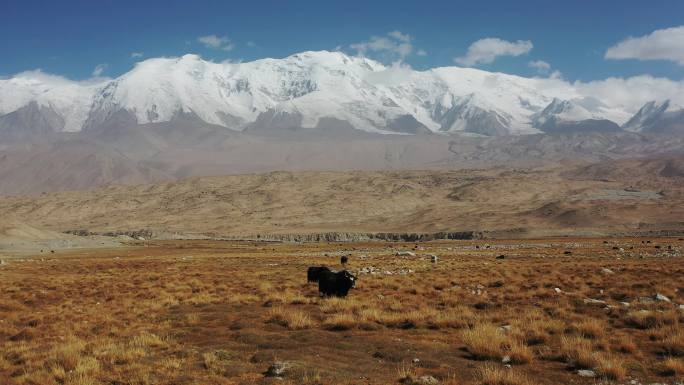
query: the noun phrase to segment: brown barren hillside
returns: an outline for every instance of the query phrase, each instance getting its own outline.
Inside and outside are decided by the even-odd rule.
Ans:
[[[35,197],[8,197],[0,199],[0,212],[4,218],[44,229],[60,231],[81,230],[98,233],[147,229],[161,236],[176,233],[187,235],[236,236],[331,232],[409,232],[482,231],[503,236],[537,236],[579,234],[609,234],[684,229],[684,180],[677,172],[671,173],[679,161],[671,158],[642,161],[605,162],[589,166],[572,166],[524,170],[500,168],[479,170],[439,171],[276,172],[257,174],[186,179],[178,182],[131,186],[114,186],[88,191],[45,194]]]

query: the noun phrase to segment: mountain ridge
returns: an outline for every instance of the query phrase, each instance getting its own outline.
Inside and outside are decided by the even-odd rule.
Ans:
[[[634,131],[659,131],[661,126],[649,127],[635,126],[636,112],[617,103],[598,99],[582,93],[569,84],[559,88],[553,79],[531,78],[460,67],[442,67],[419,71],[397,64],[388,66],[364,57],[349,56],[341,52],[307,51],[279,59],[263,59],[241,63],[215,63],[190,54],[175,58],[153,58],[137,63],[132,70],[114,79],[73,82],[36,72],[22,73],[8,79],[0,79],[0,117],[4,117],[32,103],[36,103],[64,122],[53,127],[55,132],[75,132],[97,130],[114,124],[131,126],[171,121],[177,114],[192,114],[201,122],[240,131],[259,124],[266,128],[319,127],[324,119],[344,121],[357,130],[383,134],[448,133],[460,132],[489,136],[529,134],[551,131],[595,130],[581,122],[601,120]],[[545,126],[539,119],[541,112],[552,110],[560,104],[567,109],[551,115],[567,124]],[[668,127],[679,124],[684,114],[673,115],[677,122],[665,122]],[[0,126],[0,138],[11,129]],[[665,108],[675,108],[668,101]]]

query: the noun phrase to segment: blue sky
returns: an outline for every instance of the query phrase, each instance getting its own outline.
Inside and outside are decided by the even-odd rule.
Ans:
[[[684,64],[675,60],[638,60],[631,58],[644,53],[626,53],[623,60],[609,60],[604,57],[608,49],[631,36],[645,36],[657,30],[684,25],[684,0],[637,1],[484,1],[300,1],[294,2],[265,0],[248,2],[211,1],[63,1],[1,0],[0,45],[4,49],[0,58],[0,75],[7,76],[26,70],[37,69],[75,79],[90,78],[99,64],[101,76],[115,77],[129,70],[135,62],[145,58],[196,53],[207,59],[245,61],[266,57],[282,57],[305,50],[341,49],[349,53],[358,52],[351,45],[367,47],[373,36],[380,37],[374,41],[401,44],[402,40],[386,35],[398,30],[410,46],[410,53],[404,55],[387,51],[368,49],[366,55],[388,61],[402,59],[416,69],[454,65],[456,58],[478,68],[530,76],[546,75],[558,70],[565,79],[589,81],[613,76],[624,77],[646,74],[678,80],[684,79]],[[496,38],[514,45],[505,54],[493,57],[492,62],[464,59],[471,44],[485,38]],[[551,67],[543,74],[528,64],[539,59]],[[669,35],[663,35],[670,50],[684,50],[684,42],[668,43]]]

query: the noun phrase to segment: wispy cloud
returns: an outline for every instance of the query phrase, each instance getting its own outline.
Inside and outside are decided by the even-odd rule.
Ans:
[[[420,50],[416,51],[416,55],[419,56],[426,56],[427,54],[428,53],[424,50],[422,49],[418,49]]]
[[[551,66],[548,62],[541,60],[540,60],[529,61],[528,66],[537,70],[537,72],[541,74],[545,74],[549,72],[551,68]]]
[[[410,35],[406,34],[403,33],[397,30],[390,32],[387,35],[399,41],[406,42],[404,43],[409,43],[412,39]]]
[[[620,60],[625,59],[650,60],[663,60],[672,61],[684,67],[684,26],[670,28],[657,30],[647,35],[640,37],[630,37],[609,48],[604,55],[606,59]]]
[[[397,59],[403,61],[406,57],[412,53],[414,48],[412,42],[413,38],[409,34],[405,34],[399,31],[392,31],[383,36],[373,36],[367,41],[349,45],[351,49],[356,50],[358,55],[365,56],[370,52],[378,53],[389,56],[393,60]]]
[[[226,51],[231,51],[235,46],[233,42],[226,36],[209,35],[205,36],[201,36],[196,40],[205,46],[208,48]]]
[[[108,65],[107,63],[101,63],[103,64],[99,64],[93,69],[92,74],[93,77],[101,77],[105,70],[107,69]]]
[[[132,52],[130,55],[131,58],[139,58],[143,57],[144,53],[142,52]]]
[[[613,77],[602,80],[598,80],[584,83],[577,81],[571,84],[578,90],[581,95],[594,97],[613,105],[626,107],[634,111],[648,101],[670,99],[675,105],[684,107],[684,80],[677,81],[665,78],[654,77],[650,75],[640,75],[627,78],[619,78]]]
[[[501,56],[519,56],[527,53],[531,51],[533,47],[533,42],[520,40],[514,42],[504,40],[497,38],[485,38],[476,41],[469,46],[467,53],[463,56],[453,59],[457,64],[465,66],[474,66],[478,64],[486,64],[491,63],[497,58]]]

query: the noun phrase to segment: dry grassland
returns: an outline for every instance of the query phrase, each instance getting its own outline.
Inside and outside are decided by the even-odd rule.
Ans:
[[[527,384],[592,384],[602,382],[676,383],[684,378],[684,310],[678,306],[684,302],[684,241],[670,238],[634,239],[556,239],[513,241],[461,241],[412,244],[405,243],[287,244],[243,242],[175,241],[152,243],[148,246],[92,251],[74,251],[22,259],[6,259],[0,270],[0,384],[70,385],[227,384],[364,384],[425,383],[430,375],[442,384],[522,385]],[[346,299],[319,298],[316,286],[306,283],[306,267],[317,263],[337,268],[340,255],[351,255],[348,268],[359,272],[357,286]],[[284,362],[282,381],[264,376],[273,362]],[[400,250],[413,250],[417,257],[396,257]],[[580,377],[577,370],[593,370],[595,378]],[[432,264],[428,254],[438,254],[439,262]],[[672,302],[652,299],[658,292]]]

